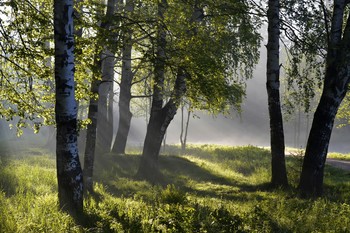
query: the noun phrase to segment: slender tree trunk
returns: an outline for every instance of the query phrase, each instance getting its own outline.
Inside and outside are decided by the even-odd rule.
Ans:
[[[132,114],[130,110],[131,94],[131,90],[133,77],[132,66],[132,30],[127,30],[124,38],[124,42],[122,62],[122,73],[120,86],[119,109],[119,122],[115,142],[113,147],[112,152],[119,154],[125,154],[125,150],[128,136],[131,124]],[[126,3],[126,9],[127,13],[133,13],[134,5],[132,0],[128,0]]]
[[[92,179],[93,175],[93,170],[95,154],[96,138],[97,119],[98,115],[98,101],[95,97],[91,97],[89,103],[88,113],[88,117],[92,122],[87,126],[86,139],[85,153],[84,160],[84,181],[85,191],[92,193],[93,191],[93,183]],[[98,94],[98,90],[100,82],[99,80],[93,79],[91,86],[91,94],[96,95]]]
[[[109,49],[107,46],[103,52],[102,71],[102,82],[99,88],[99,105],[97,137],[99,147],[102,153],[109,152],[111,149],[113,137],[113,103],[114,93],[113,89],[114,79],[114,69],[115,63],[116,44],[118,43],[119,35],[116,34],[110,37],[108,41],[112,41],[115,45],[112,45]],[[107,7],[106,18],[101,26],[106,29],[110,28],[111,21],[113,18],[115,13],[119,8],[121,4],[121,0],[108,0]]]
[[[188,109],[186,124],[185,129],[185,131],[183,143],[182,153],[185,153],[187,144],[188,128],[189,128],[190,116],[191,116],[190,105]]]
[[[272,177],[271,182],[273,186],[288,186],[288,182],[287,177],[285,161],[285,150],[283,126],[283,122],[281,110],[279,88],[280,84],[279,79],[279,33],[280,35],[279,26],[279,0],[269,0],[268,17],[268,33],[267,56],[267,81],[266,85],[267,89],[270,120],[271,153],[272,157],[271,163],[272,169]]]
[[[111,150],[111,146],[113,137],[113,118],[109,116],[111,110],[109,101],[110,95],[114,96],[113,90],[114,72],[115,60],[115,56],[114,52],[109,51],[105,49],[102,64],[102,81],[99,87],[98,114],[97,136],[97,140],[100,147],[102,153],[108,152]]]
[[[113,89],[114,81],[114,68],[116,60],[115,58],[116,48],[119,38],[119,33],[112,35],[108,40],[113,42],[110,43],[111,47],[106,47],[104,51],[104,55],[102,63],[102,82],[99,88],[99,107],[97,131],[97,140],[99,144],[102,153],[110,152],[112,144],[113,138],[113,103],[114,93]],[[119,10],[122,3],[121,0],[108,0],[107,5],[106,20],[102,26],[105,28],[109,28],[115,12]]]
[[[85,153],[84,162],[84,168],[85,190],[93,193],[93,183],[92,179],[93,175],[93,169],[95,156],[96,136],[96,132],[98,119],[98,101],[95,97],[91,97],[90,99],[88,113],[88,117],[91,121],[87,128],[86,141]],[[93,80],[91,84],[91,94],[94,96],[98,96],[99,92],[98,92],[101,82],[98,77],[101,73],[102,64],[101,63],[102,51],[99,51],[99,49],[96,49],[93,74],[94,74]],[[109,5],[115,2],[113,0],[109,0],[112,1],[108,3],[106,17],[112,15],[111,10],[112,12],[114,8]],[[108,23],[104,23],[100,26],[105,29],[108,28]]]
[[[340,104],[346,94],[349,82],[350,64],[350,17],[348,16],[345,29],[343,31],[343,23],[344,11],[347,1],[343,0],[335,0],[334,5],[332,20],[331,34],[329,40],[327,56],[327,64],[323,90],[319,104],[315,112],[307,144],[299,186],[302,196],[321,196],[323,193],[323,183],[324,167],[328,150],[329,143],[333,127],[334,119]]]
[[[181,120],[181,132],[180,136],[181,148],[181,153],[183,154],[185,153],[187,140],[188,130],[190,118],[191,113],[190,108],[190,106],[188,109],[186,122],[185,129],[184,126],[184,104],[181,109],[181,115],[182,113]]]
[[[113,132],[107,134],[111,136],[111,137],[112,138],[107,140],[111,142],[111,147],[112,145],[114,134],[114,100],[114,92],[113,88],[114,84],[113,83],[112,88],[109,89],[108,102],[107,111],[108,109],[107,118],[107,119],[109,123],[110,129]]]
[[[181,108],[181,129],[180,136],[181,150],[183,154],[184,142],[183,138],[184,132],[184,102]]]
[[[78,154],[77,139],[77,105],[74,92],[74,49],[73,0],[54,0],[54,27],[55,49],[55,69],[56,101],[55,108],[57,131],[57,141],[56,150],[57,168],[58,190],[59,204],[61,209],[76,217],[83,211],[83,177]]]

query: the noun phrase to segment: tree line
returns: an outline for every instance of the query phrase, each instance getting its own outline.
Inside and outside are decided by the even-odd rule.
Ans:
[[[161,145],[168,127],[178,110],[186,102],[191,112],[196,108],[216,114],[239,110],[245,91],[244,81],[252,76],[253,69],[259,58],[259,49],[262,37],[260,33],[261,26],[267,24],[268,39],[267,44],[266,84],[270,121],[272,185],[276,187],[288,187],[288,182],[285,161],[285,148],[280,94],[281,44],[286,48],[289,59],[285,67],[288,83],[297,85],[304,94],[305,108],[318,86],[323,86],[321,98],[315,113],[306,149],[299,188],[303,196],[322,196],[323,172],[330,138],[336,113],[346,93],[349,80],[348,64],[349,30],[347,10],[348,2],[343,0],[335,0],[333,4],[324,1],[308,2],[297,0],[286,1],[270,0],[266,2],[197,0],[181,1],[162,0],[156,1],[121,0],[96,1],[66,0],[49,2],[41,0],[12,1],[1,2],[1,45],[0,116],[7,120],[16,119],[19,133],[23,127],[32,127],[36,132],[44,125],[56,125],[56,149],[58,188],[60,207],[75,216],[83,211],[83,192],[93,192],[93,169],[96,147],[101,153],[110,151],[124,155],[131,122],[133,100],[148,101],[148,125],[137,177],[155,182],[160,176],[158,161]],[[83,171],[78,157],[77,136],[79,129],[86,127],[86,143]],[[119,94],[119,121],[117,134],[113,146],[113,104],[116,90]],[[181,134],[182,146],[186,143]],[[86,116],[79,119],[79,114]]]

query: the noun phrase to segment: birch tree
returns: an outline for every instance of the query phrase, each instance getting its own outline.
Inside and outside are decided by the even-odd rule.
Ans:
[[[132,97],[131,91],[134,74],[132,70],[132,54],[133,40],[132,36],[133,32],[130,26],[124,30],[125,32],[123,36],[122,61],[122,69],[120,85],[119,106],[119,123],[114,145],[113,144],[112,152],[119,154],[124,154],[125,150],[131,122],[132,114],[130,110],[130,105]],[[134,10],[134,4],[133,0],[127,0],[125,6],[125,13],[127,17],[131,18],[131,14]]]
[[[216,4],[210,1],[168,2],[164,0],[158,3],[158,29],[155,47],[153,92],[151,110],[140,166],[137,175],[142,178],[147,178],[156,182],[159,172],[158,159],[161,145],[165,132],[175,115],[183,97],[188,97],[193,107],[215,112],[224,112],[229,105],[233,108],[238,107],[244,93],[243,88],[239,80],[239,73],[250,77],[252,68],[257,60],[258,55],[256,45],[258,44],[259,38],[252,27],[251,20],[248,16],[237,12],[246,12],[246,4],[231,4],[227,2]],[[171,90],[166,90],[164,82],[170,82]],[[239,66],[241,72],[237,72]]]
[[[90,97],[88,113],[88,118],[92,121],[87,127],[86,146],[85,150],[84,163],[84,173],[85,187],[86,191],[93,192],[93,181],[92,183],[94,161],[95,157],[95,152],[97,131],[98,115],[99,117],[98,110],[99,105],[98,104],[99,88],[101,83],[102,65],[101,61],[103,54],[103,46],[99,45],[96,45],[94,61],[93,68],[92,67],[94,76],[91,83],[91,92],[92,96]],[[109,20],[113,17],[116,10],[116,0],[109,0],[107,5],[107,9],[106,14],[103,18],[103,22],[100,28],[98,28],[98,42],[102,43],[104,38],[102,35],[104,30],[108,30],[110,25]],[[100,130],[104,129],[101,126]],[[110,144],[108,150],[109,152]]]
[[[166,111],[162,112],[163,106],[163,94],[162,92],[164,87],[166,54],[166,47],[167,43],[166,38],[166,31],[164,23],[163,25],[165,11],[167,10],[168,4],[167,0],[160,0],[157,5],[158,9],[157,17],[158,25],[157,34],[156,51],[154,67],[154,76],[153,93],[149,123],[148,122],[147,130],[141,161],[138,172],[138,177],[145,177],[154,180],[158,179],[158,157],[161,145],[166,129],[166,127],[162,127],[166,115]]]
[[[312,124],[307,144],[299,186],[302,194],[306,196],[320,196],[323,192],[323,186],[324,168],[335,117],[337,113],[339,106],[347,92],[348,85],[350,80],[350,16],[344,12],[349,2],[345,0],[334,0],[330,31],[326,28],[329,33],[327,37],[328,41],[327,46],[326,67],[321,98],[316,110]]]
[[[113,139],[113,119],[114,115],[113,108],[114,102],[115,66],[117,61],[116,57],[116,53],[118,53],[119,47],[119,40],[121,39],[120,32],[117,28],[121,26],[117,14],[120,13],[123,7],[123,0],[107,0],[107,12],[102,27],[109,30],[106,36],[107,42],[103,44],[104,50],[101,59],[101,67],[102,81],[99,85],[98,112],[97,135],[97,143],[99,144],[101,152],[110,152]]]
[[[270,120],[270,138],[272,161],[271,159],[272,175],[271,182],[273,186],[288,186],[286,167],[285,162],[285,147],[283,127],[283,122],[281,110],[280,97],[279,91],[280,83],[279,76],[280,72],[279,55],[279,37],[280,33],[279,10],[279,0],[268,0],[268,7],[267,15],[268,19],[268,34],[267,55],[267,72],[266,70],[267,81],[266,85],[267,89]]]
[[[74,72],[75,68],[74,61],[74,33],[73,16],[74,8],[73,0],[54,0],[54,33],[55,55],[55,76],[56,94],[55,115],[57,130],[57,141],[56,150],[57,168],[58,190],[59,204],[60,208],[68,212],[74,216],[76,216],[83,211],[83,177],[78,154],[77,141],[77,104],[75,98]]]

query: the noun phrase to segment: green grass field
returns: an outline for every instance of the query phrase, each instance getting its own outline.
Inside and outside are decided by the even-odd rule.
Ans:
[[[350,232],[350,178],[349,173],[327,166],[325,173],[325,198],[307,200],[299,198],[296,189],[302,161],[296,156],[287,157],[287,167],[291,186],[290,190],[270,189],[268,185],[270,174],[270,156],[267,150],[251,146],[241,147],[228,147],[209,145],[189,146],[186,155],[180,155],[178,146],[170,146],[160,158],[160,165],[163,176],[159,178],[159,183],[151,184],[146,181],[134,179],[140,157],[137,151],[129,151],[128,155],[122,156],[111,154],[98,154],[96,158],[95,175],[95,195],[87,197],[84,203],[85,211],[83,219],[77,223],[68,215],[58,210],[56,185],[55,156],[44,149],[24,146],[14,151],[0,149],[0,232],[114,232],[228,232]]]

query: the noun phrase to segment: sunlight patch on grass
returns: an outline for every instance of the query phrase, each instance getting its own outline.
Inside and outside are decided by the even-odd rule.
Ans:
[[[192,182],[192,185],[190,182],[189,187],[195,192],[200,191],[206,193],[216,193],[214,194],[218,196],[225,195],[229,195],[233,193],[235,193],[235,194],[241,190],[239,189],[241,188],[228,185],[219,184],[208,182],[201,182],[203,183],[196,182]]]
[[[240,182],[238,183],[243,183],[247,182],[247,178],[241,173],[229,168],[230,167],[224,164],[220,164],[208,161],[208,160],[198,158],[190,156],[182,156],[185,158],[203,168],[209,171],[213,174],[219,177],[218,178],[218,179],[223,178],[223,179],[227,179],[228,181],[233,180]]]
[[[350,159],[350,154],[348,153],[344,154],[342,153],[330,152],[332,153],[328,153],[327,158],[337,159],[341,160],[345,160],[349,161]]]

